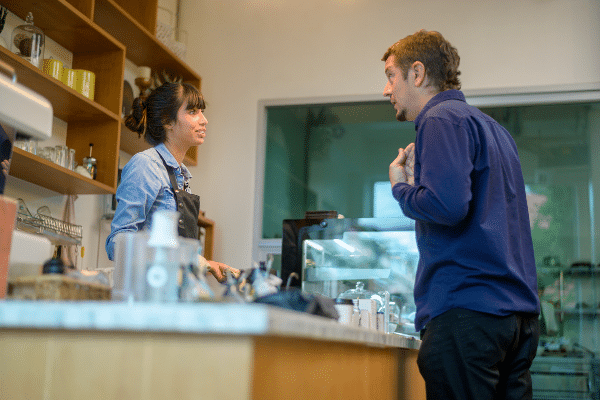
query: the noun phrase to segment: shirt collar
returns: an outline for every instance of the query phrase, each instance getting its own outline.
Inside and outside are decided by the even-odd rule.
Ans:
[[[190,172],[187,167],[183,163],[179,165],[173,155],[172,155],[164,144],[165,143],[161,143],[155,146],[156,151],[162,156],[166,164],[171,167],[175,170],[180,170],[185,179],[190,179],[192,176]]]
[[[420,122],[424,117],[428,110],[440,103],[449,100],[457,100],[461,101],[466,102],[465,96],[461,91],[452,89],[450,90],[443,91],[437,94],[429,100],[421,111],[415,119],[414,122],[416,127],[418,127]]]

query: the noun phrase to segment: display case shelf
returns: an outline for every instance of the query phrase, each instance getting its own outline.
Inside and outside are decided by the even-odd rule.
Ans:
[[[564,272],[565,277],[568,276],[590,277],[595,276],[599,276],[600,278],[600,267],[594,267],[590,268],[584,267],[572,267]]]
[[[556,312],[567,316],[588,316],[592,317],[599,316],[600,314],[600,308],[581,308],[583,309],[575,308],[565,308],[561,309],[557,309]]]

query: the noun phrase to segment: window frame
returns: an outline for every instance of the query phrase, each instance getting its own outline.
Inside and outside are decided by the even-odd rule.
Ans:
[[[380,94],[374,95],[340,96],[277,99],[267,99],[258,101],[257,136],[256,167],[255,175],[256,179],[254,204],[253,233],[253,259],[262,261],[266,260],[268,254],[281,254],[281,239],[262,239],[263,203],[267,129],[267,111],[269,107],[282,106],[310,106],[340,103],[346,104],[372,102],[387,102]],[[600,82],[598,83],[563,85],[555,85],[531,87],[497,88],[470,90],[462,90],[469,104],[478,107],[516,106],[538,104],[591,102],[600,101]],[[594,226],[592,223],[592,239],[595,240]],[[593,249],[592,249],[594,261],[597,257]]]

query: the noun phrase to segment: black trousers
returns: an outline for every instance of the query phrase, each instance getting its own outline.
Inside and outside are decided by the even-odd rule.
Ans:
[[[428,400],[489,400],[510,399],[521,400],[532,399],[532,389],[529,369],[536,354],[539,338],[539,323],[537,315],[525,314],[515,314],[503,317],[462,309],[452,309],[432,319],[421,333],[422,342],[417,360],[420,371],[426,383],[426,395]]]

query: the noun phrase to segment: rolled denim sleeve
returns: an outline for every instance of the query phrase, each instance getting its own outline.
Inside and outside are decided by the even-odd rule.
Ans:
[[[174,199],[172,199],[173,205],[168,206],[164,204],[166,200],[164,191],[168,190],[172,196],[172,192],[169,186],[164,184],[166,172],[163,166],[158,164],[146,152],[135,154],[122,171],[121,182],[116,192],[117,206],[111,226],[111,231],[106,241],[106,249],[109,260],[114,260],[114,253],[115,239],[118,234],[125,232],[136,232],[149,227],[151,213],[158,208],[175,208]]]

